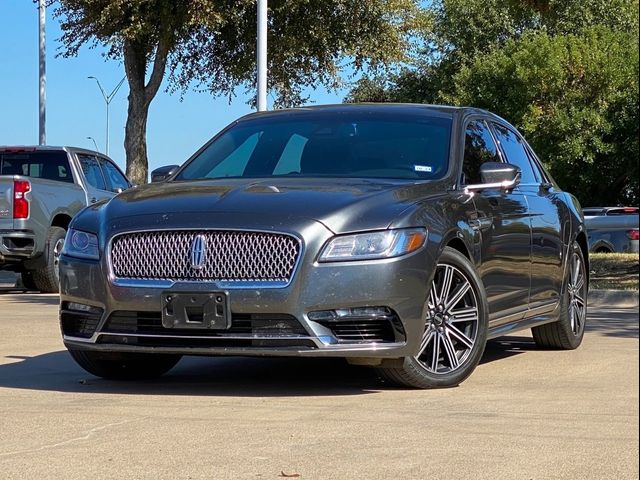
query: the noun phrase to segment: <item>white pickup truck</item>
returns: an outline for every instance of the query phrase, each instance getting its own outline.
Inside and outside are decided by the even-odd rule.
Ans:
[[[41,146],[37,147],[0,147],[0,270],[10,270],[21,274],[23,283],[26,288],[53,293],[58,291],[58,258],[62,248],[67,228],[73,216],[86,206],[111,197],[124,190],[130,188],[131,184],[112,160],[97,152],[78,148]]]

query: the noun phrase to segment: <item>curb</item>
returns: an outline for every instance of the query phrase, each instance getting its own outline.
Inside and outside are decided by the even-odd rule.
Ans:
[[[589,307],[601,308],[605,307],[612,308],[617,308],[638,309],[639,305],[639,292],[637,291],[609,290],[590,290],[588,300]]]

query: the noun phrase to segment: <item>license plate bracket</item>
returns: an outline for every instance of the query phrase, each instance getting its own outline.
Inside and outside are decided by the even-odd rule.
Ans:
[[[229,305],[228,295],[224,292],[198,293],[178,292],[165,292],[161,295],[162,309],[162,323],[164,328],[204,330],[225,330],[231,328],[231,315]]]

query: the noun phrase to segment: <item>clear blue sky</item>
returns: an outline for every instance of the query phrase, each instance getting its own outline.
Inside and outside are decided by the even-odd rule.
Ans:
[[[123,65],[117,61],[105,61],[99,49],[82,49],[78,57],[67,59],[55,56],[59,51],[61,31],[57,20],[52,17],[53,9],[49,8],[47,16],[47,143],[51,145],[73,145],[93,149],[93,143],[85,137],[94,136],[100,150],[105,151],[105,105],[95,81],[86,79],[91,75],[98,77],[107,91],[111,91],[124,75]],[[38,10],[31,0],[0,0],[0,111],[0,145],[38,144]],[[164,165],[183,162],[208,139],[234,119],[251,111],[247,103],[248,98],[241,91],[231,104],[224,98],[215,99],[208,95],[188,92],[180,102],[180,95],[170,95],[162,89],[151,105],[147,132],[148,154],[151,169]],[[110,106],[110,156],[123,168],[125,157],[123,145],[128,93],[126,82]],[[308,91],[311,102],[320,104],[341,102],[346,92]]]

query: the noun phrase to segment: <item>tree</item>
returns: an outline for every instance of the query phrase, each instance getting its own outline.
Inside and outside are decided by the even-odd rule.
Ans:
[[[253,89],[255,76],[256,1],[250,0],[60,0],[56,15],[62,20],[64,56],[74,56],[83,45],[107,45],[109,57],[123,60],[130,91],[125,139],[128,175],[134,182],[144,183],[147,179],[146,127],[149,107],[168,72],[170,91],[184,91],[192,86],[219,95],[233,96],[238,88]],[[417,0],[270,0],[269,64],[270,87],[277,96],[277,105],[290,105],[303,101],[301,93],[305,87],[335,87],[340,83],[339,70],[348,63],[355,72],[367,69],[375,71],[406,59],[410,49],[410,39],[426,24]]]
[[[418,59],[392,78],[374,76],[361,80],[350,93],[347,101],[385,101],[431,103],[447,103],[482,107],[502,115],[522,130],[561,185],[577,194],[583,203],[596,204],[638,203],[638,0],[436,0],[430,5],[434,27],[427,32],[426,47]]]
[[[595,27],[576,34],[552,36],[545,33],[533,33],[508,42],[505,47],[478,58],[454,77],[454,92],[448,103],[485,107],[508,119],[518,126],[559,183],[576,194],[583,203],[608,205],[622,203],[636,203],[638,199],[638,75],[639,61],[636,35]]]

